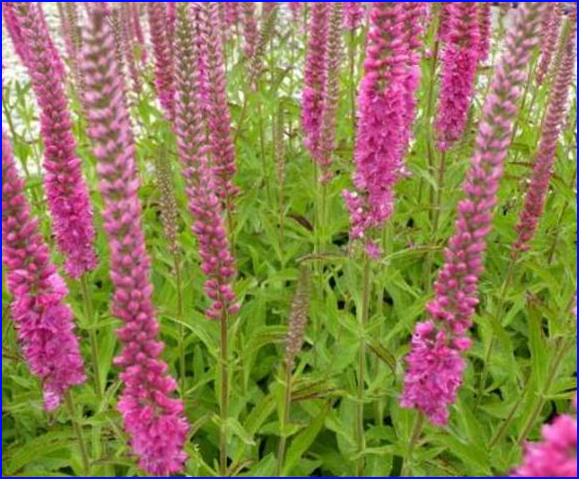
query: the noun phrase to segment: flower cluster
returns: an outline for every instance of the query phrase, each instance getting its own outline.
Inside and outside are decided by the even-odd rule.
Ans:
[[[26,62],[40,111],[40,121],[44,150],[45,188],[57,243],[66,260],[65,270],[72,277],[77,279],[97,266],[97,258],[94,246],[95,233],[89,192],[82,173],[81,162],[76,153],[76,143],[72,133],[72,122],[61,77],[58,72],[49,32],[43,25],[41,18],[42,12],[38,10],[35,3],[21,2],[14,2],[26,51]]]
[[[231,212],[233,198],[239,193],[233,182],[237,170],[236,163],[236,155],[231,126],[231,118],[227,96],[227,84],[224,59],[221,38],[215,31],[213,27],[218,19],[218,8],[215,2],[202,2],[200,8],[206,10],[200,14],[199,34],[199,40],[203,45],[203,53],[206,66],[205,98],[208,104],[202,106],[207,112],[210,144],[212,156],[213,177],[218,197],[225,203],[227,210]]]
[[[480,34],[477,17],[478,7],[476,2],[454,2],[449,6],[450,25],[442,60],[442,77],[439,103],[435,127],[439,149],[444,151],[450,149],[454,143],[462,137],[467,122],[468,112],[474,95],[476,72],[478,67]]]
[[[241,17],[241,6],[243,2],[224,2],[225,16],[227,25],[229,28],[233,28],[239,24]]]
[[[405,116],[403,132],[406,136],[404,143],[405,151],[412,135],[412,127],[416,116],[417,100],[416,96],[420,83],[421,74],[420,61],[420,50],[425,21],[427,13],[427,2],[410,2],[406,5],[403,31],[405,44],[407,49],[406,63],[406,73],[404,81],[404,98]]]
[[[577,27],[575,18],[569,22],[568,36],[562,46],[563,50],[559,64],[556,70],[547,112],[542,129],[541,137],[531,178],[526,195],[524,208],[516,228],[519,235],[514,247],[521,252],[529,248],[529,243],[533,237],[543,212],[555,161],[558,140],[566,117],[569,89],[574,78],[576,54],[576,33]]]
[[[320,135],[318,147],[315,152],[315,158],[319,165],[321,170],[320,183],[327,183],[331,178],[330,167],[332,163],[332,158],[336,145],[336,135],[337,115],[340,97],[340,70],[342,65],[343,49],[342,35],[343,13],[343,2],[334,2],[331,7],[328,37],[327,68],[326,83],[324,88],[325,94],[320,131]]]
[[[486,250],[486,239],[492,228],[492,212],[497,200],[497,192],[510,142],[510,137],[518,109],[517,104],[525,77],[524,73],[533,50],[537,43],[536,35],[546,3],[525,3],[519,10],[506,42],[506,51],[499,63],[484,107],[476,141],[475,150],[463,189],[465,197],[459,204],[454,233],[445,252],[445,263],[435,284],[435,298],[427,305],[428,321],[417,325],[407,363],[408,367],[401,403],[404,407],[420,409],[435,425],[446,425],[449,414],[448,408],[454,402],[462,380],[465,363],[460,354],[471,346],[467,336],[478,301],[478,284],[484,269],[484,254]]]
[[[195,221],[193,231],[198,239],[203,271],[208,278],[205,284],[205,292],[212,302],[207,311],[207,316],[212,319],[220,319],[225,314],[237,312],[239,307],[236,303],[231,283],[236,273],[224,224],[222,207],[216,192],[214,175],[209,163],[208,123],[202,107],[207,79],[203,68],[197,67],[205,54],[204,42],[195,41],[201,37],[200,32],[207,26],[208,10],[205,5],[193,4],[189,9],[186,3],[178,6],[177,15],[176,42],[177,62],[176,66],[177,102],[176,130],[179,152],[189,200],[189,209]]]
[[[344,2],[344,25],[347,30],[352,31],[356,30],[362,26],[366,14],[363,2]]]
[[[84,365],[80,352],[78,339],[75,335],[72,311],[63,301],[68,293],[66,285],[50,260],[50,252],[38,229],[36,220],[31,217],[30,209],[24,194],[24,182],[20,179],[14,160],[11,147],[3,130],[2,142],[2,259],[7,271],[7,286],[12,295],[11,310],[22,351],[32,373],[42,380],[45,408],[50,411],[58,408],[70,388],[85,381]]]
[[[151,38],[155,60],[155,83],[159,100],[167,118],[170,122],[174,119],[175,111],[175,96],[173,59],[168,29],[168,24],[167,11],[163,2],[148,2],[147,7]]]
[[[563,7],[560,2],[554,2],[553,7],[547,12],[543,21],[541,35],[541,55],[537,69],[537,73],[536,80],[539,85],[543,83],[549,71],[557,46],[557,41],[559,37],[560,29],[563,17]]]
[[[253,56],[255,51],[258,38],[258,27],[257,23],[255,2],[242,2],[243,16],[243,31],[245,44],[244,49],[245,57],[250,60]]]
[[[11,39],[13,45],[14,51],[20,59],[23,65],[27,65],[27,59],[26,44],[23,38],[19,20],[16,14],[15,2],[2,2],[2,13],[6,30]]]
[[[327,74],[328,35],[331,5],[327,2],[316,2],[312,4],[311,18],[309,28],[309,39],[307,52],[302,100],[302,126],[304,134],[304,142],[311,156],[316,158],[318,154],[323,112],[326,96]]]
[[[170,397],[177,387],[175,381],[168,373],[168,367],[160,358],[164,345],[158,341],[159,327],[152,302],[153,288],[149,279],[150,265],[141,224],[142,211],[137,192],[139,185],[136,168],[135,153],[128,112],[125,107],[124,86],[119,72],[112,30],[108,18],[107,6],[103,1],[88,4],[88,22],[84,30],[83,72],[86,80],[86,100],[89,128],[100,181],[99,186],[104,202],[104,229],[108,238],[111,252],[110,276],[114,287],[113,314],[125,324],[117,333],[123,345],[122,353],[115,359],[115,364],[122,368],[121,378],[124,386],[118,406],[134,453],[139,459],[139,466],[150,474],[164,476],[181,471],[186,459],[184,447],[189,427],[183,413],[184,407],[181,401]]]
[[[492,2],[480,2],[478,10],[478,20],[480,37],[479,48],[479,62],[487,62],[489,55],[491,46],[492,32]]]
[[[356,170],[354,180],[356,191],[343,193],[350,216],[351,229],[350,234],[352,240],[365,240],[368,252],[377,253],[377,249],[367,237],[366,233],[368,229],[381,226],[392,214],[394,201],[394,187],[400,175],[405,140],[404,129],[406,118],[404,85],[407,73],[408,46],[402,41],[405,15],[403,5],[395,2],[373,2],[370,17],[370,26],[364,76],[361,84],[358,102],[358,126],[355,153]]]
[[[129,6],[131,11],[131,22],[130,26],[132,31],[132,34],[139,48],[140,52],[140,58],[142,63],[146,64],[148,60],[148,54],[145,43],[145,38],[142,27],[141,22],[141,15],[139,7],[142,4],[138,2],[129,2]]]

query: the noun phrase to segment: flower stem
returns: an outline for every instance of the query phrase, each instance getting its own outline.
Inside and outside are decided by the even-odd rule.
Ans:
[[[96,331],[94,322],[95,316],[93,300],[89,285],[88,274],[84,274],[80,280],[85,317],[87,322],[91,352],[91,359],[97,398],[101,401],[103,397],[103,386],[100,369],[99,360],[100,358],[99,353],[97,332]]]
[[[407,455],[404,461],[402,468],[400,477],[408,477],[409,473],[411,473],[412,460],[412,456],[415,448],[419,441],[422,434],[425,418],[424,414],[420,412],[416,420],[410,439],[408,446]]]
[[[287,432],[286,430],[290,422],[290,412],[292,397],[292,371],[290,366],[286,364],[285,379],[284,384],[285,388],[284,395],[283,410],[281,418],[280,433],[280,440],[278,448],[278,455],[276,469],[276,477],[282,477],[287,441]]]
[[[547,397],[557,376],[564,359],[573,343],[566,342],[564,338],[559,338],[555,343],[555,349],[557,353],[550,368],[545,382],[540,392],[538,402],[525,422],[518,439],[518,444],[521,445],[526,441],[547,401]]]
[[[71,392],[69,390],[65,396],[65,403],[71,419],[80,450],[83,470],[84,477],[91,477],[90,462],[84,438],[82,428],[79,421],[76,408]]]
[[[440,222],[441,212],[444,194],[447,164],[447,154],[446,150],[441,152],[440,161],[438,174],[437,191],[436,202],[434,205],[433,232],[433,238],[437,233]]]
[[[220,469],[221,477],[227,477],[228,473],[228,454],[227,447],[228,437],[227,422],[229,418],[229,363],[228,332],[228,312],[224,309],[220,319],[220,325],[221,375],[220,411],[221,415],[220,446]]]
[[[526,426],[523,428],[520,441],[524,442],[546,402],[545,397],[549,391],[558,374],[559,369],[566,354],[573,343],[569,343],[565,344],[564,338],[560,338],[555,342],[555,347],[557,354],[548,372],[547,379],[536,408],[533,411],[526,422]],[[516,402],[503,423],[489,444],[489,450],[495,447],[504,436],[510,426],[515,418],[518,410],[530,390],[532,374],[529,374]],[[572,298],[570,304],[564,310],[565,312],[569,311],[573,302],[574,298]]]
[[[183,323],[184,319],[183,290],[181,264],[180,258],[178,253],[174,253],[174,267],[176,284],[177,306],[177,318],[179,326],[179,353],[180,381],[179,381],[181,393],[181,397],[184,398],[186,390],[186,362],[185,339],[185,328]]]
[[[477,411],[481,403],[485,386],[487,381],[489,370],[489,365],[496,340],[493,334],[485,351],[482,370],[476,393],[476,398],[475,411]],[[499,299],[494,316],[496,321],[500,321],[500,317],[502,314],[506,299],[507,292],[512,284],[514,277],[515,269],[518,259],[518,252],[512,255],[507,274],[500,291]]]
[[[359,456],[357,468],[357,477],[364,477],[365,467],[365,459],[362,453],[365,448],[364,418],[365,406],[364,402],[365,394],[366,347],[365,335],[369,317],[369,311],[371,292],[371,269],[370,258],[366,255],[363,268],[362,283],[362,300],[360,320],[361,331],[362,333],[360,341],[358,362],[357,395],[357,412],[356,437]]]
[[[560,212],[556,227],[555,229],[556,233],[554,238],[553,243],[547,256],[548,260],[547,261],[549,265],[552,265],[555,255],[560,238],[561,232],[561,226],[570,204],[569,202],[565,202]],[[575,188],[576,182],[577,171],[576,169],[573,175],[569,186],[571,190]]]

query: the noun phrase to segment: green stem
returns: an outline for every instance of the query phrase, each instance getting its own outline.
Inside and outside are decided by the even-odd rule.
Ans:
[[[186,393],[186,361],[185,338],[184,314],[183,291],[181,263],[180,258],[178,253],[174,253],[174,265],[176,285],[177,305],[177,318],[179,326],[179,345],[180,383],[181,397],[184,398]]]
[[[447,151],[442,151],[441,153],[437,184],[437,188],[436,203],[434,204],[434,208],[433,231],[432,230],[433,237],[436,236],[440,222],[441,212],[443,201],[445,185],[445,181],[447,165]]]
[[[561,366],[566,355],[573,344],[565,343],[564,338],[560,338],[556,342],[555,348],[557,353],[550,368],[544,385],[539,395],[539,399],[535,407],[525,422],[518,439],[519,445],[522,445],[526,441],[547,401],[547,397],[558,375],[559,369]]]
[[[95,316],[93,300],[89,285],[88,277],[88,273],[82,276],[80,280],[84,310],[89,335],[89,339],[91,351],[91,359],[94,377],[96,394],[100,402],[102,400],[104,392],[99,363],[100,358],[98,344],[98,339],[95,322]]]
[[[258,115],[259,137],[260,152],[262,163],[262,169],[263,181],[265,186],[267,197],[268,202],[271,198],[269,176],[269,171],[266,154],[265,139],[265,134],[263,118],[263,112],[262,105],[260,101],[258,101]]]
[[[366,255],[363,268],[362,285],[362,300],[360,320],[361,333],[358,362],[357,395],[357,412],[356,437],[359,456],[357,468],[357,477],[364,477],[365,469],[365,459],[363,455],[365,448],[364,417],[365,407],[364,401],[365,397],[365,381],[366,359],[366,342],[365,338],[366,330],[369,318],[369,311],[371,292],[371,267],[370,258]]]
[[[435,167],[434,162],[434,147],[433,142],[432,119],[434,112],[434,98],[436,67],[437,67],[439,52],[439,42],[436,38],[436,32],[433,48],[433,53],[430,66],[430,73],[428,87],[426,109],[426,116],[429,134],[427,140],[427,156],[429,173],[433,176]],[[424,180],[421,180],[419,190],[419,205],[422,201],[422,195],[424,187]],[[430,204],[432,205],[434,201],[434,189],[430,186],[429,191]]]
[[[71,419],[75,433],[77,437],[79,448],[81,455],[82,464],[84,477],[91,477],[91,469],[89,457],[82,429],[72,395],[70,391],[68,391],[65,396],[65,403]]]
[[[556,226],[556,231],[554,240],[547,257],[548,259],[548,264],[552,265],[555,255],[559,241],[561,232],[561,226],[563,222],[566,213],[570,204],[569,202],[565,202],[559,216]],[[576,182],[576,177],[577,171],[575,170],[570,183],[570,190],[574,189]]]
[[[276,477],[282,477],[287,443],[287,428],[290,422],[290,413],[292,397],[292,371],[290,365],[286,365],[285,378],[284,386],[285,385],[282,419],[280,427],[280,440],[278,448],[278,455],[276,469]]]
[[[528,96],[530,90],[533,83],[533,75],[535,72],[535,62],[531,62],[529,69],[528,75],[527,79],[522,96],[521,106],[519,112],[523,113],[525,109]],[[516,120],[512,132],[510,144],[512,145],[517,137],[519,125],[519,119],[523,115],[519,115]],[[533,104],[530,105],[529,113],[532,109]],[[533,98],[536,95],[532,95]],[[527,117],[528,120],[528,114]]]
[[[245,92],[243,104],[237,124],[237,127],[234,136],[233,140],[233,144],[236,145],[238,139],[242,129],[243,124],[245,120],[246,115],[248,106],[248,94],[251,86],[246,88],[249,90]]]
[[[519,408],[526,396],[530,382],[530,375],[527,380],[523,389],[514,405],[504,422],[491,440],[489,444],[489,450],[492,450],[499,442],[503,438],[509,427],[512,423]]]
[[[402,468],[400,477],[407,477],[411,472],[412,458],[415,448],[419,441],[422,434],[423,427],[425,422],[425,418],[424,413],[420,412],[416,420],[412,433],[408,446],[407,455],[404,461]]]
[[[482,370],[476,393],[476,398],[475,411],[478,410],[482,400],[484,390],[488,377],[490,363],[496,340],[493,334],[485,351]],[[499,299],[494,316],[497,322],[500,320],[506,300],[506,294],[512,284],[514,277],[515,269],[518,259],[518,252],[512,255],[506,276],[500,291]]]
[[[228,332],[228,313],[224,308],[220,320],[220,343],[221,359],[220,357],[221,377],[220,412],[221,413],[220,448],[220,469],[221,477],[227,477],[228,471],[228,454],[227,447],[228,437],[227,422],[229,418],[229,363]]]

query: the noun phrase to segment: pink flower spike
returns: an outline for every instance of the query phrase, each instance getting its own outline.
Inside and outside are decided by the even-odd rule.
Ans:
[[[373,2],[370,14],[370,26],[364,76],[361,83],[358,101],[358,114],[357,137],[354,155],[356,166],[354,181],[356,192],[343,192],[350,215],[351,228],[350,233],[351,240],[368,241],[367,230],[381,226],[391,217],[394,207],[394,188],[402,172],[404,151],[407,139],[404,129],[408,121],[408,111],[404,104],[408,99],[405,83],[408,71],[409,51],[408,44],[403,41],[404,37],[405,5],[394,2]]]
[[[366,14],[363,2],[344,2],[344,25],[347,31],[352,31],[356,30],[361,27],[364,21]]]
[[[485,62],[488,60],[490,52],[492,36],[492,2],[480,2],[478,5],[478,21],[480,34],[479,53],[479,62]]]
[[[252,59],[256,48],[258,36],[258,26],[256,14],[256,2],[242,2],[243,16],[243,31],[245,44],[244,47],[244,52],[247,59]]]
[[[444,151],[450,149],[455,142],[462,138],[466,124],[469,110],[475,91],[475,80],[479,57],[479,48],[480,36],[478,22],[478,8],[476,2],[454,2],[449,6],[450,24],[450,30],[447,36],[446,43],[442,58],[442,75],[440,96],[435,127],[439,149]]]
[[[237,171],[235,146],[233,140],[230,111],[227,96],[227,83],[222,40],[213,27],[218,20],[218,13],[217,2],[201,2],[200,8],[204,9],[204,13],[199,17],[201,22],[199,41],[202,46],[204,58],[199,61],[206,66],[206,79],[204,95],[206,103],[200,106],[207,112],[209,136],[212,156],[213,175],[218,197],[223,201],[230,215],[233,208],[233,199],[238,195],[238,190],[233,183],[234,178]]]
[[[405,109],[405,117],[403,131],[405,136],[404,143],[404,155],[410,142],[413,130],[413,124],[416,116],[417,102],[416,96],[420,85],[421,74],[420,63],[420,48],[422,44],[422,39],[427,12],[427,2],[408,2],[406,5],[404,20],[404,40],[407,51],[406,73],[404,83]]]
[[[307,51],[304,81],[304,89],[302,97],[302,126],[304,134],[304,142],[311,156],[315,159],[318,154],[323,113],[326,92],[327,72],[328,37],[331,6],[329,2],[314,2],[312,6],[311,18],[309,28],[309,39]]]
[[[72,133],[72,122],[62,81],[49,33],[40,19],[41,12],[36,8],[34,3],[14,2],[27,52],[27,65],[40,112],[41,133],[44,145],[44,183],[58,248],[66,258],[65,270],[73,278],[79,278],[96,267],[98,262],[94,246],[95,234],[89,191],[82,174],[81,162],[76,153],[76,143]]]
[[[200,32],[206,28],[209,15],[206,5],[196,3],[190,6],[184,3],[178,6],[177,13],[176,44],[176,68],[177,102],[176,131],[179,153],[189,201],[189,209],[194,220],[193,231],[198,240],[203,272],[206,274],[205,293],[212,303],[205,313],[209,319],[220,319],[223,315],[234,314],[238,308],[232,286],[236,271],[224,223],[222,205],[216,193],[215,178],[209,164],[209,146],[207,118],[201,105],[206,101],[207,81],[204,67],[200,67],[206,55],[206,45]]]
[[[407,370],[401,403],[404,407],[420,409],[434,425],[444,425],[448,422],[449,408],[454,402],[461,384],[465,364],[461,354],[471,345],[467,334],[478,303],[478,284],[484,269],[484,254],[486,250],[486,238],[491,230],[494,206],[513,127],[518,111],[518,102],[525,79],[525,70],[538,40],[536,35],[546,3],[528,2],[519,8],[506,41],[506,50],[499,62],[483,111],[470,168],[463,188],[465,197],[459,204],[455,230],[445,251],[445,261],[435,284],[435,298],[427,305],[428,321],[417,326],[410,353],[407,358]]]
[[[140,2],[129,2],[131,13],[131,25],[134,37],[140,49],[140,59],[142,64],[146,64],[148,60],[148,54],[145,41],[145,37],[143,31],[141,21],[141,15],[139,6],[143,4]]]
[[[27,66],[27,57],[26,44],[23,37],[19,20],[16,14],[15,2],[2,2],[2,11],[5,27],[6,25],[6,30],[11,39],[14,50],[23,65]]]
[[[558,140],[565,121],[568,105],[569,90],[573,80],[575,71],[576,49],[576,36],[577,26],[576,19],[570,22],[570,29],[554,79],[547,111],[542,130],[541,137],[531,178],[526,194],[524,208],[521,213],[519,222],[516,227],[519,236],[515,244],[516,251],[527,251],[530,242],[533,238],[544,211],[550,183],[556,158]]]
[[[542,26],[541,39],[541,55],[537,69],[537,74],[536,79],[539,86],[543,83],[549,71],[553,57],[557,48],[557,42],[560,32],[560,28],[563,18],[563,7],[560,2],[554,2],[551,9],[545,16]]]
[[[239,24],[241,17],[241,4],[244,2],[224,2],[226,23],[229,28],[233,28]]]
[[[155,83],[159,100],[168,121],[173,121],[175,113],[175,93],[174,82],[173,61],[168,26],[167,11],[163,2],[148,2],[147,7],[150,28],[151,42],[152,41],[155,60]]]
[[[158,340],[159,328],[152,301],[153,286],[150,281],[150,264],[141,223],[142,209],[138,197],[139,184],[136,167],[135,149],[128,112],[125,105],[125,86],[118,68],[113,33],[108,17],[106,2],[88,3],[88,21],[84,29],[83,73],[86,79],[86,98],[89,133],[97,163],[101,194],[104,201],[104,229],[107,235],[111,252],[110,275],[114,290],[112,309],[113,315],[125,324],[117,333],[124,348],[114,362],[123,370],[120,376],[124,386],[117,407],[123,418],[124,427],[130,438],[130,445],[142,469],[152,475],[165,477],[182,471],[187,457],[184,449],[189,429],[182,401],[172,398],[177,383],[168,373],[168,367],[160,358],[164,345]]]
[[[8,289],[13,297],[10,307],[17,332],[19,344],[32,373],[41,380],[44,391],[44,408],[50,411],[58,408],[70,388],[85,381],[84,365],[80,352],[78,339],[74,332],[73,314],[64,300],[68,292],[66,285],[50,260],[50,252],[38,229],[36,220],[32,218],[29,205],[24,194],[24,182],[20,179],[9,142],[3,130],[2,140],[2,260],[6,268]]]
[[[450,34],[452,30],[452,6],[453,2],[440,2],[439,17],[438,21],[439,21],[438,27],[437,36],[439,42],[444,43],[448,42]]]

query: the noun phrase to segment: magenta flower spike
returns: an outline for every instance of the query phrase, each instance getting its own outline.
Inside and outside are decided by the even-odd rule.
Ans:
[[[76,78],[77,83],[76,87],[80,89],[80,83],[78,76],[78,72],[79,52],[80,46],[77,33],[79,32],[78,21],[78,14],[75,2],[70,2],[65,6],[60,1],[58,5],[62,38],[64,43],[66,53],[71,71]]]
[[[134,37],[136,41],[140,48],[141,60],[142,64],[146,64],[148,60],[148,54],[146,46],[145,38],[142,27],[140,10],[139,8],[140,2],[129,2],[131,13],[131,18],[132,20],[131,25]]]
[[[43,2],[36,2],[38,13],[38,18],[40,22],[38,27],[42,30],[47,40],[47,44],[49,48],[53,58],[53,66],[54,70],[60,77],[64,79],[66,69],[59,52],[56,47],[53,40],[46,18],[43,7]]]
[[[166,17],[167,21],[166,30],[167,40],[169,47],[169,51],[172,57],[174,46],[175,25],[176,19],[176,8],[177,2],[166,2]]]
[[[167,11],[164,2],[149,2],[147,5],[151,39],[155,61],[155,83],[158,97],[166,117],[168,121],[173,121],[175,113],[175,95],[173,61],[168,26]]]
[[[449,41],[450,34],[452,30],[452,6],[453,2],[441,2],[439,14],[439,22],[437,34],[438,42],[445,43]]]
[[[241,4],[244,2],[224,2],[226,23],[229,28],[233,28],[240,23],[241,16]]]
[[[478,24],[478,7],[476,2],[453,2],[450,6],[450,29],[442,58],[442,75],[440,96],[435,127],[439,150],[445,151],[451,148],[453,144],[463,136],[467,121],[468,113],[475,91],[475,81],[478,64],[480,35]]]
[[[490,52],[492,36],[492,2],[481,2],[478,6],[478,21],[480,34],[479,51],[479,62],[485,62],[488,60]]]
[[[135,52],[134,37],[131,32],[131,16],[130,5],[126,2],[121,2],[119,7],[120,23],[120,31],[123,57],[129,74],[131,79],[132,88],[134,93],[140,94],[142,90],[141,74],[138,68],[135,56]]]
[[[3,130],[2,137],[2,261],[6,268],[8,290],[13,296],[10,307],[17,332],[18,341],[31,372],[41,380],[44,393],[44,408],[50,412],[58,407],[71,387],[83,383],[86,379],[78,339],[75,334],[72,311],[64,301],[68,293],[67,286],[50,260],[50,251],[38,228],[36,220],[32,218],[29,205],[24,194],[24,183],[19,176],[9,141]]]
[[[315,159],[318,164],[320,173],[319,182],[326,185],[332,178],[333,174],[331,170],[336,144],[337,115],[340,102],[340,73],[343,56],[343,47],[342,34],[344,19],[343,2],[332,2],[330,10],[330,18],[328,32],[328,46],[325,70],[326,70],[326,83],[324,87],[325,97],[322,112],[322,118],[320,130],[320,137]]]
[[[510,477],[577,477],[577,418],[570,415],[563,415],[558,417],[550,424],[543,427],[542,432],[543,442],[536,444],[527,444],[523,465],[516,469]],[[573,402],[575,410],[577,409],[577,401],[576,396]]]
[[[11,39],[14,50],[23,65],[27,66],[27,59],[26,44],[23,38],[19,20],[16,14],[15,2],[2,2],[2,11],[5,27],[6,25],[6,30]]]
[[[159,327],[152,302],[153,287],[149,279],[150,265],[141,224],[142,210],[137,194],[139,186],[129,114],[125,107],[124,86],[119,72],[112,29],[108,19],[106,2],[93,2],[88,5],[88,21],[84,29],[83,71],[86,81],[86,95],[88,129],[97,163],[97,171],[100,181],[99,186],[104,202],[104,229],[109,241],[111,254],[110,275],[114,290],[112,313],[125,324],[117,333],[123,347],[114,363],[122,369],[121,377],[124,387],[117,407],[123,418],[124,427],[130,438],[130,445],[142,469],[150,474],[163,477],[182,471],[186,457],[184,449],[189,427],[184,415],[184,404],[171,396],[177,388],[176,382],[168,373],[168,366],[160,359],[164,346],[158,339]]]
[[[44,183],[58,248],[65,257],[65,271],[73,278],[78,278],[97,267],[97,258],[94,246],[95,234],[92,209],[90,202],[89,191],[82,174],[81,162],[76,153],[76,143],[72,133],[72,124],[61,76],[58,72],[48,31],[41,26],[40,13],[34,3],[14,2],[16,13],[20,24],[23,39],[26,43],[27,65],[39,108],[42,139],[44,144]]]
[[[243,31],[245,44],[244,45],[244,51],[246,59],[252,59],[256,48],[258,36],[258,26],[256,14],[256,2],[242,2],[243,16]]]
[[[326,98],[325,88],[327,83],[327,61],[329,25],[331,6],[329,2],[314,2],[311,7],[311,18],[309,28],[309,38],[306,61],[302,102],[302,125],[305,144],[310,154],[314,158],[318,157],[324,105]]]
[[[352,31],[356,30],[362,26],[366,14],[363,2],[344,2],[344,25],[347,31]]]
[[[199,61],[206,64],[206,76],[205,95],[206,105],[201,106],[207,111],[208,117],[209,138],[212,156],[212,165],[214,180],[218,196],[224,203],[230,214],[233,208],[232,202],[239,190],[233,185],[233,180],[237,171],[235,147],[233,143],[231,120],[227,95],[227,84],[223,51],[223,45],[220,37],[213,27],[218,20],[218,10],[216,2],[201,2],[200,7],[206,11],[198,17],[203,22],[198,25],[200,32],[199,40],[203,45],[201,54],[205,57]]]
[[[232,283],[236,273],[224,222],[222,205],[217,195],[216,178],[209,164],[210,149],[208,134],[208,122],[202,104],[206,101],[205,97],[207,78],[203,68],[198,67],[203,61],[205,54],[205,42],[200,42],[201,32],[206,27],[210,12],[206,6],[198,2],[189,6],[185,4],[179,5],[177,13],[176,46],[176,74],[177,96],[176,132],[183,175],[186,183],[189,202],[189,209],[194,219],[193,231],[198,240],[203,272],[206,274],[205,291],[212,303],[205,313],[211,319],[220,319],[224,314],[235,313],[239,307],[236,303]]]
[[[516,251],[524,251],[528,249],[543,214],[556,158],[558,140],[564,124],[567,112],[569,92],[575,73],[576,49],[576,35],[577,27],[576,20],[570,22],[570,33],[563,50],[561,60],[555,75],[546,116],[544,122],[539,145],[529,185],[526,193],[524,207],[517,225],[518,238],[515,244]]]
[[[358,113],[357,138],[354,156],[356,167],[354,178],[355,192],[343,192],[350,215],[351,230],[350,234],[351,240],[359,240],[365,242],[367,253],[375,258],[380,252],[368,236],[368,230],[380,227],[392,216],[394,205],[394,188],[400,176],[403,154],[406,138],[404,129],[407,119],[405,83],[407,79],[408,47],[404,40],[404,28],[405,12],[401,3],[393,2],[373,2],[370,14],[370,25],[364,75],[360,88],[358,100]]]
[[[560,2],[554,2],[551,10],[546,16],[542,26],[543,30],[541,36],[541,54],[537,70],[536,80],[539,85],[543,84],[551,66],[553,57],[557,48],[557,42],[559,37],[560,29],[563,18],[563,8]]]
[[[407,370],[401,402],[402,407],[420,409],[434,425],[446,425],[449,418],[449,407],[455,402],[458,390],[462,383],[466,362],[462,355],[471,345],[467,334],[478,302],[478,284],[484,269],[484,254],[486,250],[486,239],[492,228],[493,209],[497,201],[497,193],[515,119],[518,113],[518,102],[525,79],[525,72],[533,50],[537,43],[537,32],[546,3],[523,3],[518,10],[506,41],[506,50],[499,62],[484,108],[476,140],[475,150],[463,189],[465,197],[459,204],[454,233],[445,252],[445,263],[435,284],[435,298],[427,305],[428,319],[417,325],[407,360]]]
[[[304,2],[288,2],[289,9],[292,15],[292,19],[296,22],[300,19],[300,16],[303,10],[304,5]]]
[[[407,59],[406,70],[406,74],[404,83],[405,103],[405,118],[403,132],[405,136],[404,145],[404,154],[406,151],[412,135],[412,127],[416,116],[417,100],[417,92],[420,86],[421,73],[420,62],[421,57],[420,51],[428,7],[427,2],[408,2],[406,5],[404,23],[404,40],[407,50],[406,55]]]

